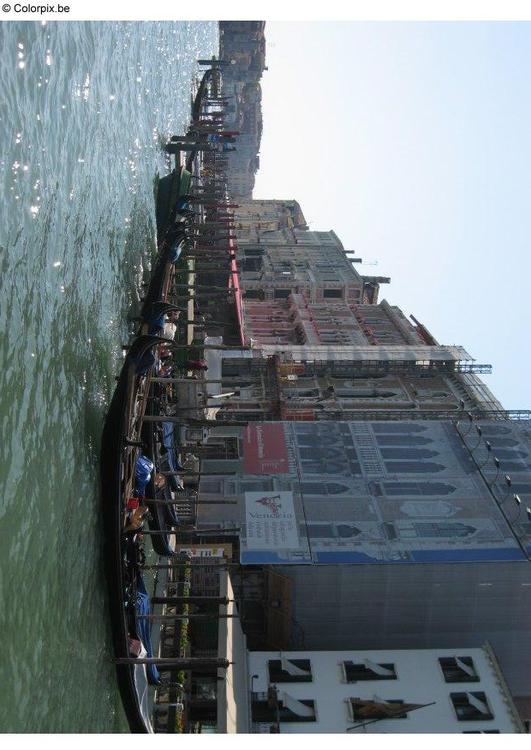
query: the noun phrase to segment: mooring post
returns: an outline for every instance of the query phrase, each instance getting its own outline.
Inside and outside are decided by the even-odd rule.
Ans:
[[[162,657],[145,657],[141,658],[129,657],[119,657],[114,660],[116,664],[121,665],[131,664],[129,665],[142,664],[159,666],[163,668],[179,668],[185,670],[192,670],[197,667],[201,668],[226,669],[233,663],[226,659],[218,658],[216,659],[212,658],[190,657],[186,658]]]

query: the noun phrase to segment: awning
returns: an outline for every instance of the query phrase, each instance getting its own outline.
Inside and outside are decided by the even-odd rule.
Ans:
[[[297,716],[306,717],[313,717],[315,714],[313,706],[308,706],[285,692],[282,693],[282,701],[283,707],[288,709]]]
[[[368,659],[364,659],[364,663],[367,668],[374,673],[384,677],[394,677],[395,675],[394,671],[384,667],[383,666],[373,662]]]
[[[281,657],[281,665],[282,671],[286,672],[293,676],[302,676],[307,677],[310,673],[306,670],[300,668],[294,664],[288,659]]]

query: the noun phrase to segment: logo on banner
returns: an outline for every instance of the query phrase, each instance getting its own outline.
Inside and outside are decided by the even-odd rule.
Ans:
[[[266,496],[258,499],[255,502],[262,505],[268,509],[269,509],[271,513],[274,518],[279,518],[282,505],[280,499],[280,494],[275,496]]]

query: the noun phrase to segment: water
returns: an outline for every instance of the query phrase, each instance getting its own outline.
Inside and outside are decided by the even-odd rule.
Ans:
[[[197,57],[211,55],[217,47],[216,23],[3,23],[0,27],[0,176],[3,199],[0,205],[0,460],[1,502],[0,577],[2,616],[2,649],[0,687],[0,731],[38,732],[126,731],[111,660],[110,637],[102,559],[102,529],[98,483],[98,458],[102,421],[122,356],[120,346],[129,332],[124,318],[139,297],[140,282],[154,251],[153,183],[156,172],[167,170],[160,145],[169,133],[181,132],[189,117],[190,85]]]

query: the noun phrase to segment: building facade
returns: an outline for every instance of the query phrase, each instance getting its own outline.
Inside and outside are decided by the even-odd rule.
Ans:
[[[250,648],[248,681],[252,698],[250,721],[255,731],[309,732],[523,732],[514,704],[531,720],[531,411],[506,411],[482,380],[491,365],[476,363],[462,346],[440,344],[425,325],[379,296],[387,277],[361,274],[359,260],[332,231],[312,231],[296,200],[252,200],[262,126],[260,78],[265,67],[264,25],[260,22],[229,22],[220,24],[224,91],[231,120],[226,127],[237,132],[237,150],[226,154],[230,201],[235,202],[232,283],[237,289],[224,302],[237,308],[241,346],[225,334],[219,379],[226,393],[202,450],[197,529],[205,529],[205,541],[232,544],[231,580],[243,630]]]
[[[344,300],[348,302],[363,303],[367,301],[375,302],[377,298],[376,290],[371,287],[390,281],[383,277],[363,277],[355,270],[340,240],[333,231],[312,231],[297,229],[284,229],[265,233],[259,242],[245,242],[238,238],[238,259],[239,277],[245,300],[265,301],[286,300],[291,293],[305,293],[312,301],[333,300]]]
[[[445,733],[519,733],[525,731],[491,647],[480,648],[392,650],[380,651],[337,651],[249,652],[248,663],[252,693],[253,732],[382,734]]]
[[[235,225],[238,235],[238,241],[240,245],[258,243],[271,232],[278,232],[283,230],[308,229],[307,224],[299,203],[294,200],[270,199],[256,199],[247,201],[240,201],[234,212]]]
[[[223,68],[223,81],[222,92],[227,100],[226,110],[227,114],[226,129],[237,132],[236,150],[226,152],[228,163],[227,175],[230,195],[235,199],[251,200],[256,172],[259,166],[259,155],[262,127],[261,94],[260,80],[265,69],[265,21],[224,21],[219,23],[219,57],[226,64]]]
[[[222,414],[224,420],[248,420],[281,419],[299,421],[359,419],[457,419],[463,411],[487,418],[507,418],[512,414],[505,411],[476,373],[490,371],[490,366],[473,364],[466,351],[458,347],[418,345],[350,345],[329,343],[311,346],[285,343],[255,344],[253,351],[235,350],[223,354],[222,369],[224,384],[236,395],[224,403]]]
[[[212,529],[241,528],[238,542],[244,579],[246,565],[266,571],[256,600],[265,601],[263,634],[251,645],[272,640],[284,648],[296,642],[310,648],[391,648],[477,646],[479,639],[492,641],[515,695],[527,695],[531,665],[531,584],[529,563],[531,552],[531,513],[524,510],[531,502],[531,434],[526,424],[507,421],[471,423],[466,417],[463,421],[289,421],[214,428],[208,444],[221,446],[202,461],[201,496],[206,500],[231,500],[231,505],[207,504],[201,507],[200,524]],[[267,568],[289,583],[283,595],[268,595]]]

